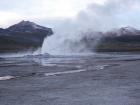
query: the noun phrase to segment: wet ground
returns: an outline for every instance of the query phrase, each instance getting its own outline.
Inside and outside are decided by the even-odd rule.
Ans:
[[[140,105],[140,54],[117,54],[98,54],[67,56],[54,56],[42,55],[38,56],[12,57],[0,59],[0,105]]]

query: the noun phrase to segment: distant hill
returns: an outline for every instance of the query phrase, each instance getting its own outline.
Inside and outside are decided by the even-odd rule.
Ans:
[[[81,43],[84,43],[87,49],[91,51],[104,52],[125,52],[129,51],[127,52],[138,51],[139,53],[140,49],[140,30],[136,29],[132,27],[123,27],[119,29],[115,29],[107,32],[89,32],[85,34],[89,34],[87,35],[86,35],[82,38]]]
[[[53,34],[53,32],[51,28],[49,28],[41,26],[29,21],[22,21],[19,23],[14,25],[9,27],[9,28],[4,29],[0,28],[0,53],[9,52],[14,52],[18,51],[31,49],[34,50],[39,47],[41,47],[43,42],[44,38],[49,36]]]

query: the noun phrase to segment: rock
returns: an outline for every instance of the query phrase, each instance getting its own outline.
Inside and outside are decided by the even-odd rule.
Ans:
[[[29,21],[22,21],[19,23],[14,25],[9,27],[10,28],[4,29],[0,28],[0,53],[7,52],[15,52],[23,50],[33,50],[37,49],[37,48],[42,46],[44,39],[44,38],[49,36],[53,34],[53,32],[51,28],[48,28],[41,26]]]

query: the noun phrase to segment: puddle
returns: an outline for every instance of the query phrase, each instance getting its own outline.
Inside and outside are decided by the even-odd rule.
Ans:
[[[0,77],[0,81],[8,80],[16,78],[17,77],[12,76],[8,75],[10,76],[6,76]]]

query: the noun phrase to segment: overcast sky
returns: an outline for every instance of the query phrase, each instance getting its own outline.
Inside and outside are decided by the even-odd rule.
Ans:
[[[61,20],[67,18],[72,19],[76,18],[81,24],[85,24],[85,22],[89,21],[89,24],[94,24],[94,26],[98,24],[99,25],[103,25],[101,24],[105,23],[105,25],[114,26],[128,25],[131,26],[140,27],[140,0],[1,0],[0,3],[0,27],[6,27],[22,20],[27,20],[34,21],[42,25],[46,26],[50,24],[54,23],[54,25],[57,20]]]

